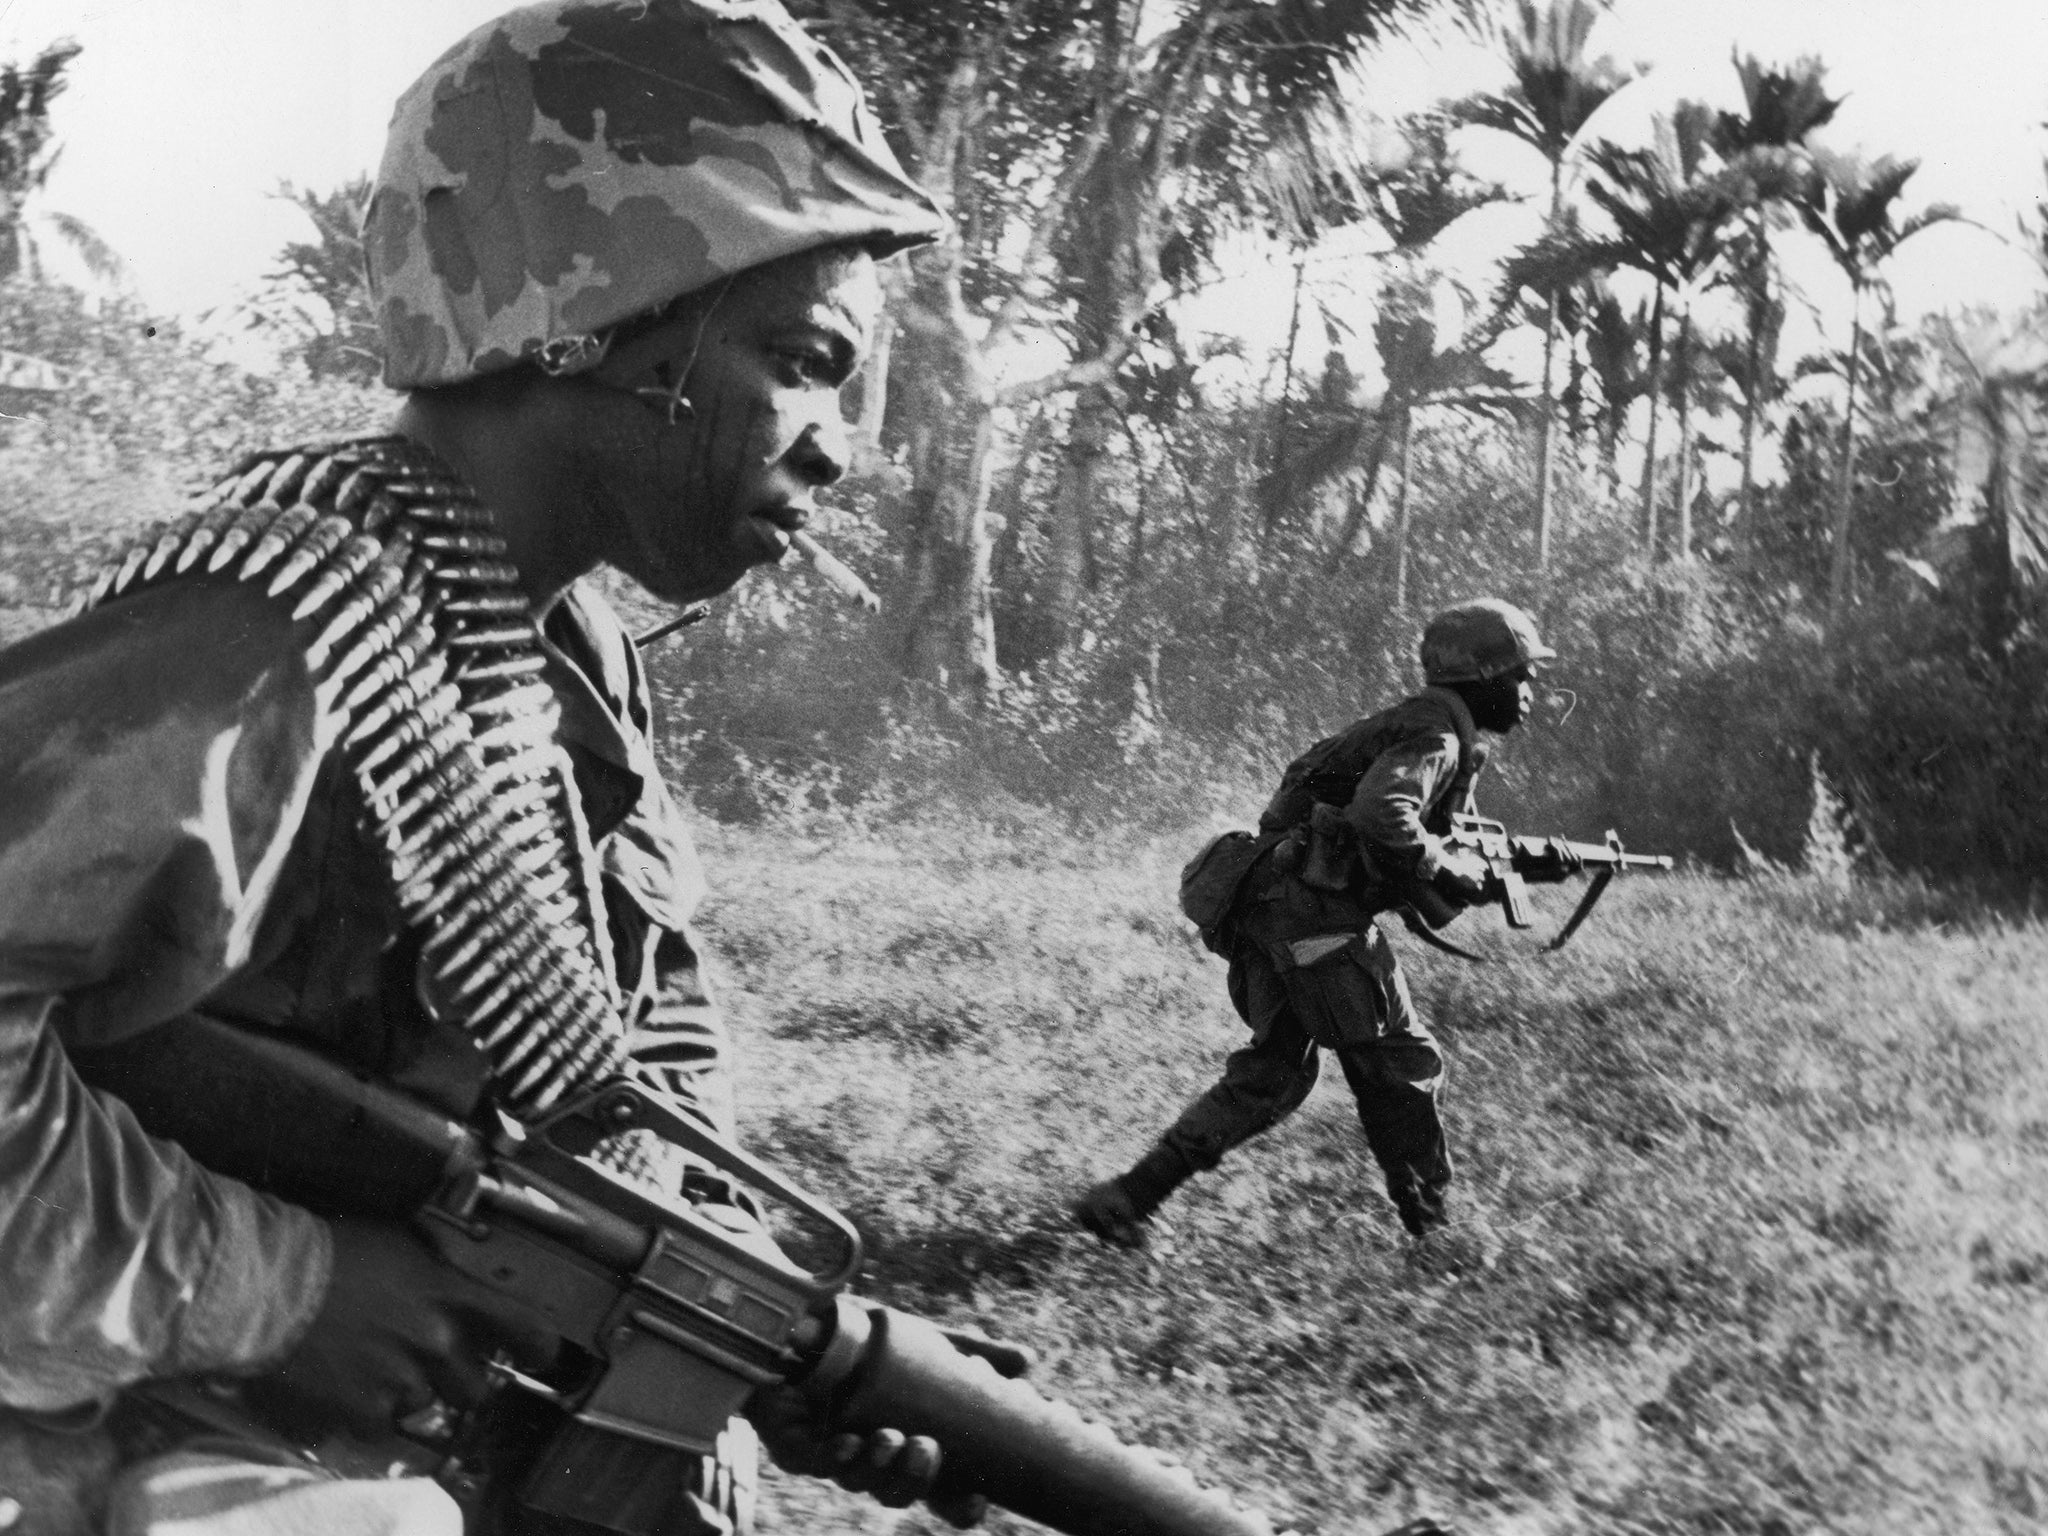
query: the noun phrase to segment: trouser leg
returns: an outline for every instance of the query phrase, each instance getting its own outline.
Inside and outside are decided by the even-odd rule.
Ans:
[[[1382,1032],[1368,1040],[1348,1042],[1337,1050],[1339,1063],[1355,1099],[1361,1126],[1406,1229],[1417,1237],[1445,1222],[1445,1195],[1452,1178],[1452,1167],[1437,1102],[1445,1067],[1439,1047],[1416,1014],[1403,974],[1388,950],[1386,965],[1373,967],[1373,983],[1381,998]]]
[[[1303,1104],[1319,1075],[1318,1051],[1296,1020],[1289,1016],[1277,1021],[1263,1038],[1229,1055],[1221,1080],[1188,1106],[1161,1138],[1158,1150],[1163,1162],[1181,1169],[1178,1179],[1215,1167],[1228,1151],[1272,1128]]]
[[[1221,1080],[1187,1107],[1150,1150],[1123,1174],[1091,1186],[1074,1204],[1074,1213],[1083,1225],[1107,1241],[1123,1245],[1141,1243],[1144,1222],[1190,1175],[1214,1167],[1228,1150],[1264,1132],[1299,1107],[1313,1087],[1319,1072],[1318,1052],[1301,1020],[1294,1013],[1276,969],[1267,956],[1248,946],[1233,957],[1229,978],[1232,1001],[1254,1032],[1254,1043],[1228,1056]]]

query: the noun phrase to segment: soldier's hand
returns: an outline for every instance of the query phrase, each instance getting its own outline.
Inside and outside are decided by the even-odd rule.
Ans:
[[[333,1222],[334,1273],[319,1311],[288,1357],[250,1385],[247,1396],[291,1433],[312,1437],[337,1428],[368,1436],[388,1433],[399,1419],[439,1405],[462,1410],[480,1401],[490,1385],[485,1362],[501,1352],[527,1372],[546,1370],[556,1349],[556,1338],[537,1312],[487,1289],[445,1263],[411,1230],[390,1222],[354,1218]]]
[[[1486,899],[1491,874],[1484,859],[1471,849],[1452,847],[1444,850],[1432,883],[1441,894],[1469,905]]]
[[[755,1392],[744,1411],[777,1466],[790,1473],[826,1478],[851,1491],[869,1494],[887,1507],[902,1508],[920,1500],[953,1526],[964,1528],[980,1523],[989,1503],[980,1495],[933,1496],[943,1458],[940,1444],[928,1436],[909,1436],[889,1428],[866,1434],[830,1431],[808,1398],[791,1387],[769,1387]]]

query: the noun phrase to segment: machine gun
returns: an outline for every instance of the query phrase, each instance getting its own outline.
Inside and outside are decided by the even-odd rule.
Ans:
[[[1445,845],[1478,853],[1488,871],[1483,904],[1501,906],[1511,927],[1525,929],[1533,925],[1526,886],[1530,883],[1557,883],[1591,869],[1593,880],[1558,935],[1545,947],[1549,952],[1562,948],[1583,924],[1617,875],[1629,870],[1670,870],[1675,862],[1670,856],[1627,853],[1612,829],[1601,843],[1574,842],[1562,838],[1512,835],[1501,822],[1469,814],[1454,814]],[[1400,891],[1401,904],[1418,920],[1409,926],[1433,944],[1468,958],[1478,958],[1434,935],[1466,908],[1424,881]]]
[[[811,1400],[830,1433],[893,1429],[937,1439],[944,1453],[933,1500],[975,1495],[1071,1536],[1272,1536],[1269,1522],[990,1366],[928,1321],[847,1294],[861,1261],[861,1239],[842,1214],[625,1076],[522,1126],[506,1117],[493,1135],[447,1117],[314,1051],[190,1014],[107,1051],[76,1056],[87,1079],[125,1099],[148,1129],[182,1143],[201,1163],[321,1209],[411,1213],[443,1258],[479,1283],[517,1297],[549,1317],[565,1347],[545,1381],[499,1366],[494,1397],[512,1394],[542,1427],[518,1455],[517,1503],[629,1536],[653,1536],[673,1499],[678,1457],[709,1452],[728,1420],[762,1389],[789,1383]],[[797,1264],[760,1231],[741,1231],[624,1181],[585,1157],[603,1139],[627,1131],[650,1131],[801,1224],[817,1266]],[[491,1403],[475,1415],[411,1431],[443,1455],[437,1475],[461,1502],[480,1496]]]

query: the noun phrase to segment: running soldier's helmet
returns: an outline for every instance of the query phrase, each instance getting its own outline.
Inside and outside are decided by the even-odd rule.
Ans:
[[[1533,618],[1517,606],[1495,599],[1479,599],[1448,607],[1430,620],[1423,632],[1420,650],[1425,682],[1432,684],[1490,680],[1520,667],[1555,658],[1556,652],[1542,643]]]
[[[902,171],[852,75],[833,53],[803,32],[775,0],[542,0],[487,23],[445,53],[398,101],[364,226],[365,261],[386,349],[384,380],[395,389],[452,384],[532,359],[553,372],[576,372],[601,358],[606,329],[747,268],[807,249],[850,241],[881,255],[936,238],[944,225],[934,204]]]

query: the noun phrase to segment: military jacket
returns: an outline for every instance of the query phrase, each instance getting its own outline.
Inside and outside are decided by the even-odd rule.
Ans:
[[[1259,822],[1260,833],[1276,844],[1247,879],[1239,909],[1240,928],[1273,941],[1362,927],[1387,906],[1388,886],[1431,879],[1438,868],[1451,812],[1461,807],[1486,756],[1467,705],[1454,691],[1433,687],[1314,744],[1289,765]],[[1289,853],[1283,835],[1308,828],[1319,805],[1337,811],[1362,857],[1346,890],[1322,890],[1300,879],[1300,843]]]
[[[191,1009],[303,1037],[458,1114],[477,1101],[486,1065],[467,1035],[420,1002],[417,937],[404,926],[387,862],[372,839],[282,620],[250,587],[204,583],[164,585],[37,634],[0,654],[0,1406],[47,1412],[76,1408],[147,1377],[251,1373],[282,1355],[309,1321],[324,1293],[329,1254],[325,1225],[304,1211],[198,1166],[178,1148],[144,1133],[119,1100],[84,1086],[69,1054],[122,1039]],[[704,888],[696,853],[656,770],[647,682],[617,620],[594,593],[573,588],[544,620],[545,679],[562,707],[554,734],[568,755],[606,897],[603,948],[614,970],[630,1052],[727,1131],[724,1035],[705,990],[690,918]]]

